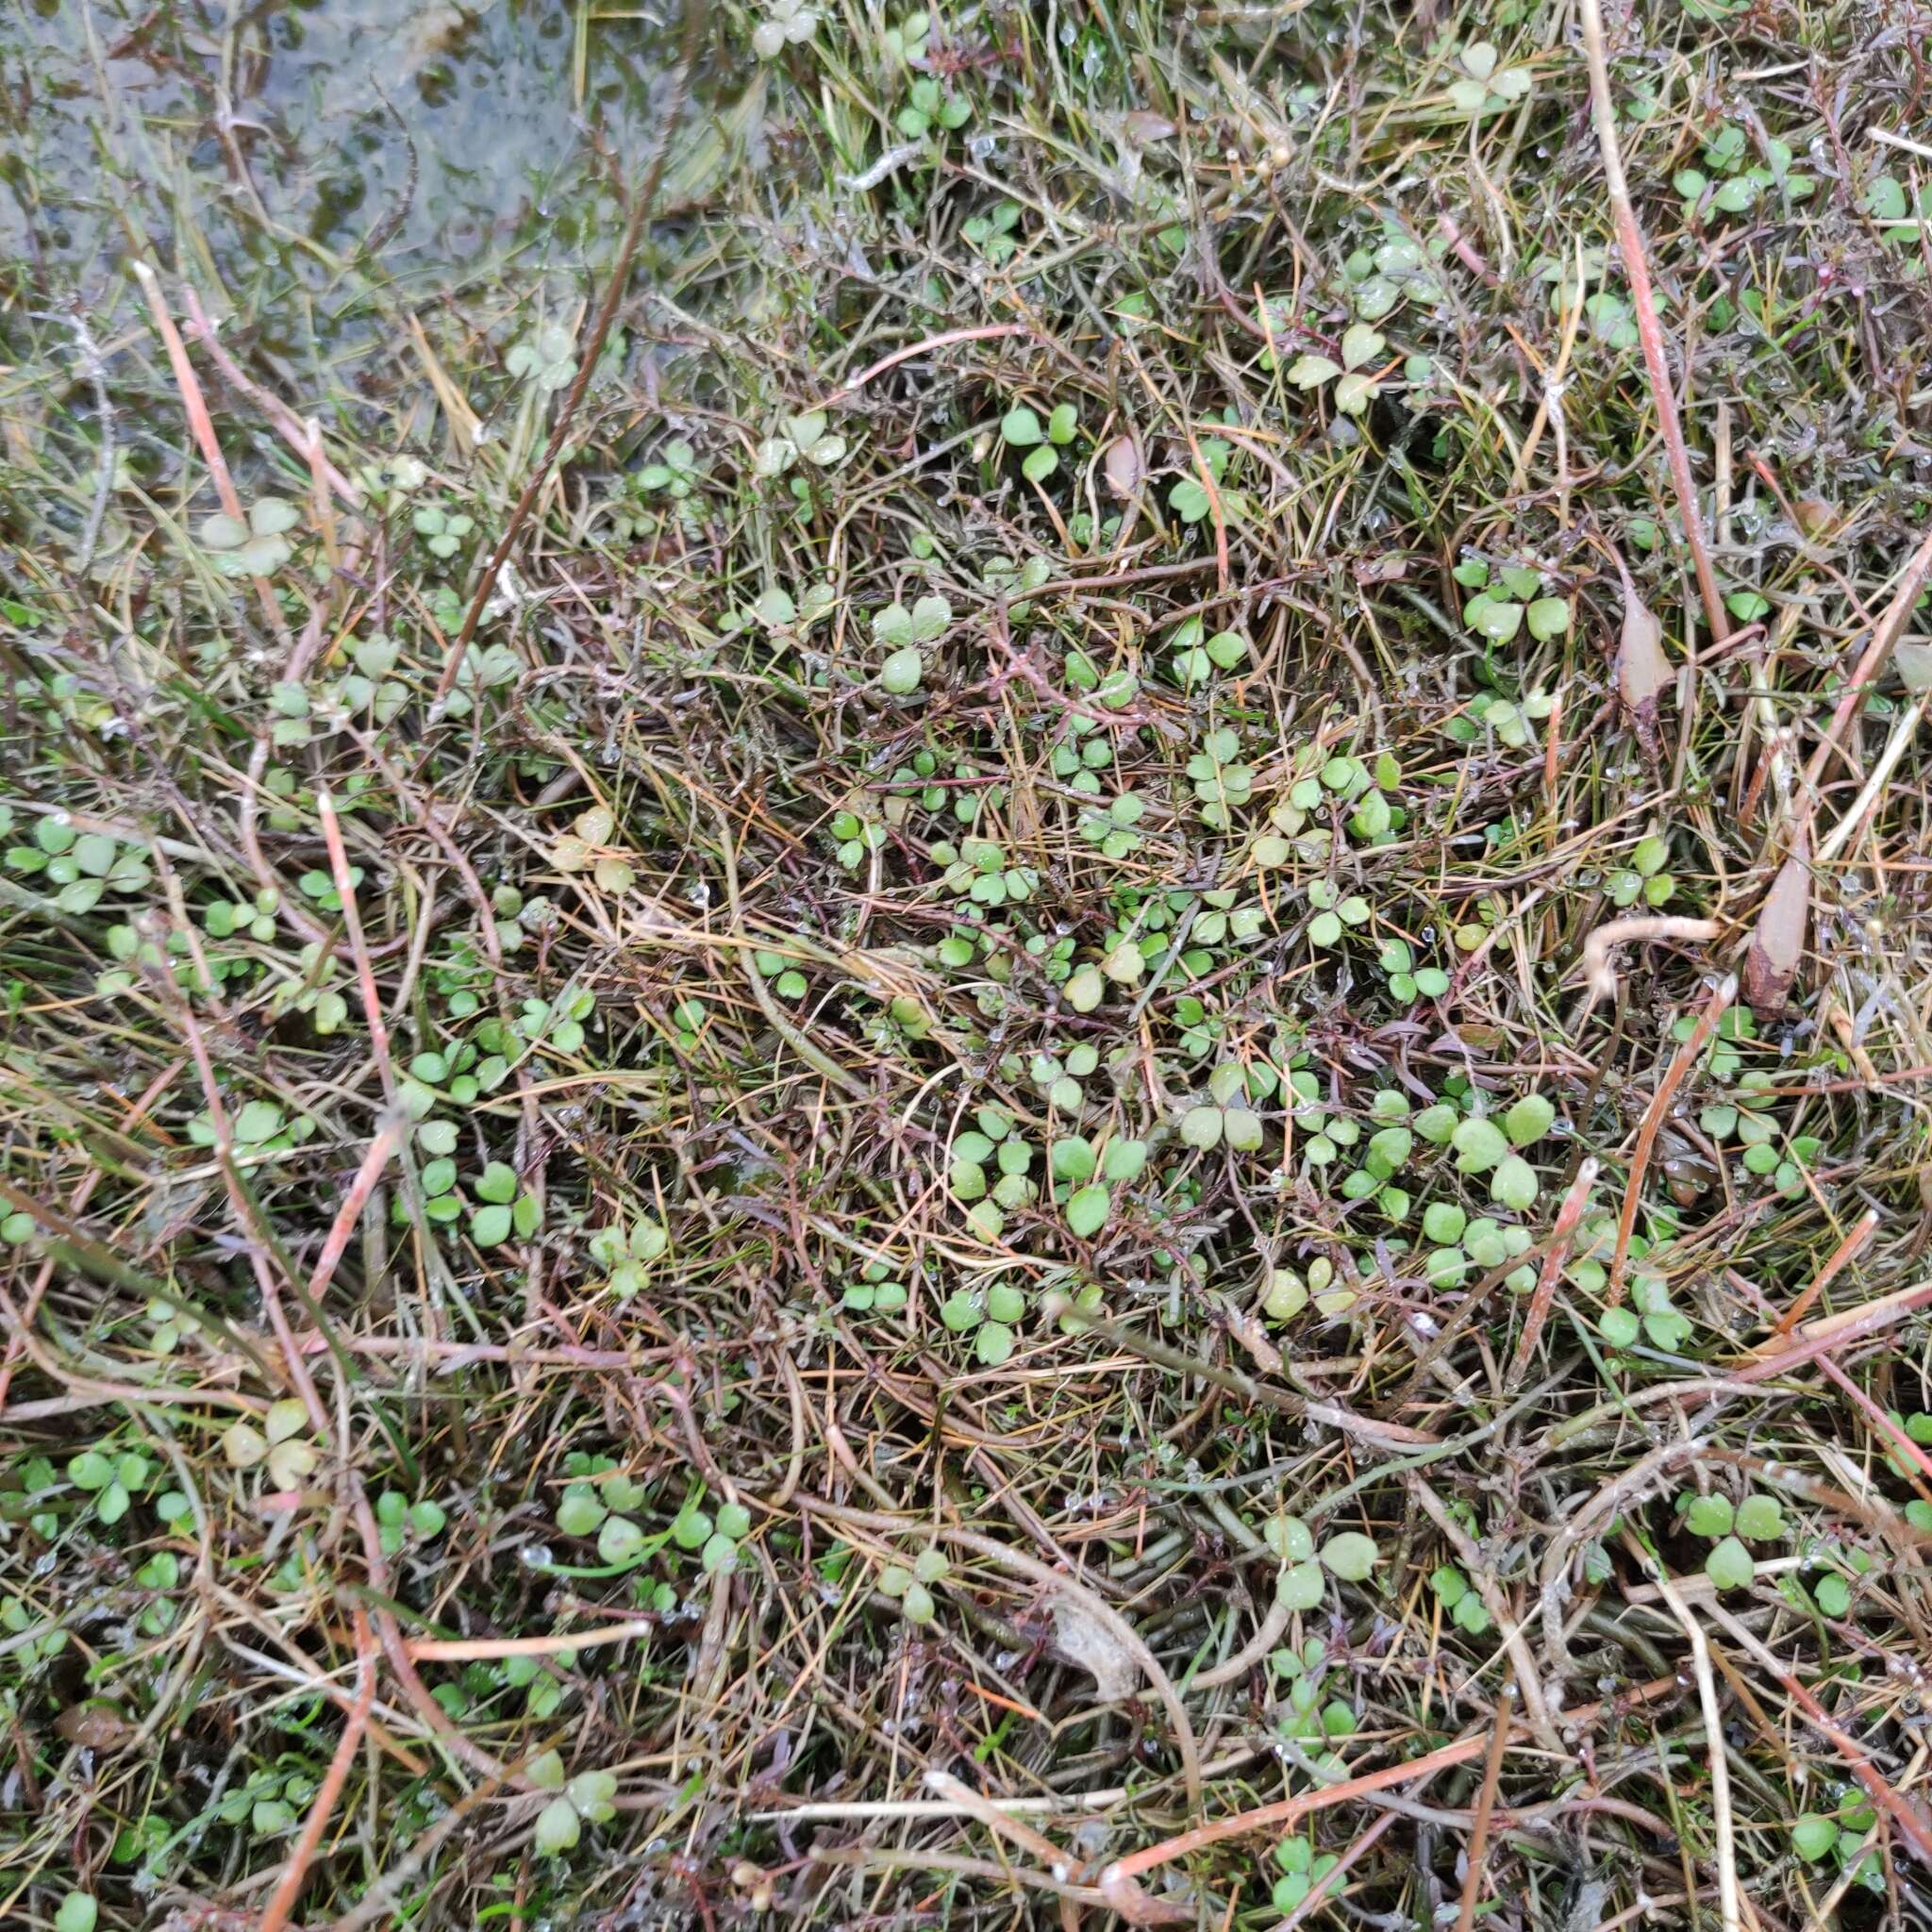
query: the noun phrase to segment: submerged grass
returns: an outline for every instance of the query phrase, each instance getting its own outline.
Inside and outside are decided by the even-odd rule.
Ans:
[[[287,25],[156,12],[73,42],[19,16],[8,56],[48,96],[8,168],[24,242],[6,280],[7,567],[0,1437],[0,1915],[57,1927],[863,1924],[1897,1926],[1932,1922],[1923,1731],[1932,1507],[1924,777],[1927,230],[1919,11],[1569,6],[874,10],[778,4],[664,31],[608,8],[516,8],[415,24],[421,127],[505,44],[556,48],[554,117],[584,112],[582,175],[432,282],[414,162],[393,205],[366,210],[246,91],[287,87]],[[92,201],[60,142],[91,123],[116,189]]]

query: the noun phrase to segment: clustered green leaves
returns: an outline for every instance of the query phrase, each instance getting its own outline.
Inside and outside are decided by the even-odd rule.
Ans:
[[[1328,1577],[1355,1584],[1366,1581],[1381,1559],[1378,1547],[1370,1537],[1356,1531],[1339,1531],[1317,1547],[1311,1531],[1300,1518],[1284,1512],[1269,1519],[1261,1527],[1262,1540],[1283,1564],[1277,1579],[1277,1598],[1289,1610],[1307,1612],[1318,1608],[1326,1598]]]
[[[938,1611],[932,1589],[945,1580],[950,1573],[950,1562],[938,1547],[928,1547],[919,1554],[910,1568],[895,1563],[885,1564],[877,1573],[876,1587],[881,1594],[897,1602],[906,1621],[917,1626],[932,1623]]]
[[[1713,1541],[1705,1562],[1705,1572],[1713,1585],[1723,1591],[1745,1588],[1753,1581],[1756,1567],[1747,1544],[1777,1542],[1788,1534],[1781,1505],[1774,1496],[1754,1491],[1735,1505],[1720,1491],[1678,1498],[1685,1530]]]

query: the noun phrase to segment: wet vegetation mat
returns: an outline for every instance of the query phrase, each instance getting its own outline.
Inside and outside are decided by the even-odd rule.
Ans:
[[[1503,0],[1473,6],[749,7],[12,5],[0,26],[8,141],[0,170],[0,1921],[38,1928],[1156,1926],[1820,1932],[1932,1924],[1932,1258],[1927,787],[1932,21],[1914,5]]]

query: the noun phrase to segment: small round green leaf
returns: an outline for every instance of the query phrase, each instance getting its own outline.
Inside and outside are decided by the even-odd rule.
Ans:
[[[1695,1497],[1686,1512],[1685,1526],[1690,1533],[1712,1539],[1721,1539],[1732,1534],[1735,1513],[1729,1498],[1720,1495]]]
[[[1041,442],[1043,433],[1038,416],[1032,408],[1023,405],[1009,409],[1002,419],[1001,433],[1003,440],[1012,448],[1029,448]]]
[[[512,1214],[509,1207],[492,1203],[478,1208],[471,1220],[471,1238],[478,1248],[493,1247],[508,1239],[512,1230]]]
[[[1277,1586],[1277,1598],[1284,1607],[1292,1611],[1309,1611],[1321,1606],[1325,1591],[1325,1580],[1321,1563],[1310,1560],[1295,1564],[1281,1573]]]
[[[1503,1132],[1490,1120],[1480,1117],[1468,1117],[1457,1124],[1450,1138],[1458,1157],[1457,1167],[1463,1173],[1474,1174],[1485,1172],[1496,1166],[1510,1155],[1509,1144]]]
[[[1065,1212],[1069,1228],[1077,1237],[1085,1239],[1096,1234],[1105,1224],[1110,1212],[1111,1197],[1108,1188],[1099,1184],[1091,1184],[1080,1189],[1068,1200]]]
[[[92,1895],[76,1891],[68,1893],[58,1909],[54,1921],[55,1932],[93,1932],[97,1919],[97,1903]]]
[[[1704,1567],[1708,1579],[1720,1591],[1745,1588],[1753,1579],[1755,1569],[1749,1551],[1734,1535],[1718,1542],[1707,1555]]]
[[[1350,1531],[1341,1533],[1330,1539],[1321,1548],[1321,1561],[1331,1574],[1346,1581],[1360,1582],[1370,1575],[1379,1559],[1379,1551],[1374,1541],[1364,1534]]]
[[[1105,994],[1106,982],[1099,970],[1091,964],[1080,967],[1067,981],[1062,995],[1069,1007],[1078,1013],[1090,1012],[1099,1006]]]
[[[885,659],[879,674],[880,684],[888,691],[896,695],[907,695],[916,691],[922,682],[924,667],[919,651],[915,647],[908,646],[893,652]]]
[[[1807,1812],[1793,1824],[1791,1834],[1793,1846],[1801,1856],[1809,1860],[1822,1860],[1833,1851],[1840,1839],[1840,1827],[1833,1819]]]
[[[980,1325],[974,1336],[974,1350],[976,1357],[985,1367],[999,1367],[1010,1357],[1016,1341],[1014,1331],[1005,1324],[989,1320]]]
[[[614,1565],[631,1562],[643,1547],[644,1537],[638,1525],[627,1518],[611,1515],[605,1520],[598,1533],[598,1552],[604,1563]]]
[[[1491,1181],[1491,1199],[1517,1212],[1526,1212],[1537,1202],[1539,1183],[1534,1170],[1519,1155],[1509,1154],[1495,1169]]]
[[[558,1856],[575,1846],[581,1835],[581,1826],[576,1811],[567,1797],[559,1797],[547,1804],[540,1813],[535,1827],[536,1849],[543,1856]]]

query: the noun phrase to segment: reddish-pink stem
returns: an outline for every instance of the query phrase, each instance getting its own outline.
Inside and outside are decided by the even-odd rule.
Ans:
[[[1698,496],[1682,431],[1641,232],[1632,204],[1621,157],[1599,0],[1580,0],[1581,21],[1591,78],[1593,115],[1619,246],[1630,288],[1637,325],[1685,534],[1707,618],[1715,642],[1724,642],[1731,630],[1707,551]]]
[[[375,1690],[375,1651],[366,1616],[358,1606],[351,1607],[358,1655],[358,1690],[334,1753],[279,1879],[263,1912],[257,1932],[283,1932],[325,1832],[338,1804],[353,1760],[367,1726]]]

